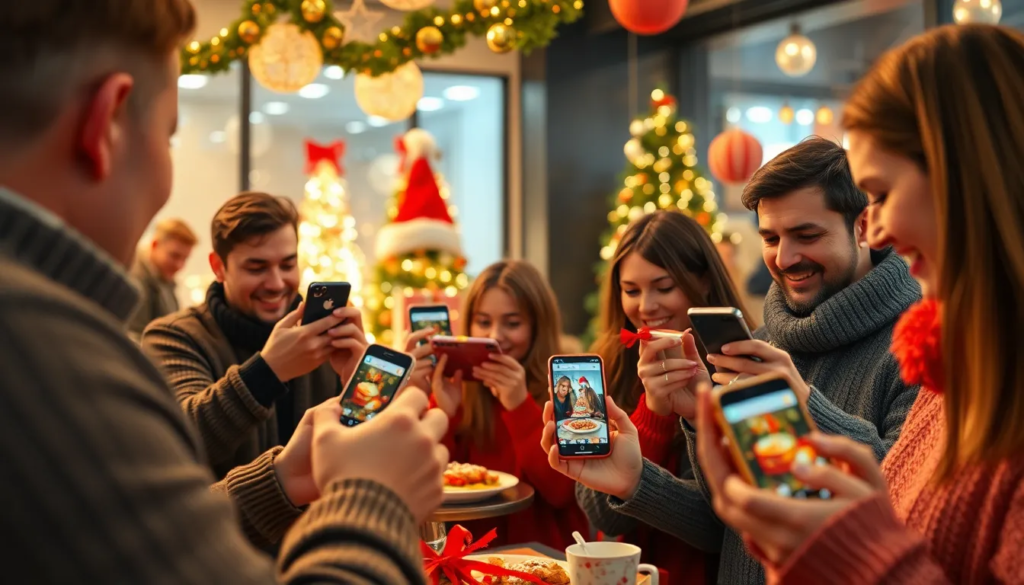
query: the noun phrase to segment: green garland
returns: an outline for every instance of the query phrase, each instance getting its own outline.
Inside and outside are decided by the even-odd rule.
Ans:
[[[479,12],[475,9],[473,0],[454,0],[450,11],[431,7],[406,13],[404,24],[381,32],[374,45],[358,41],[344,42],[344,27],[332,13],[334,0],[323,0],[325,8],[319,21],[311,22],[303,15],[303,0],[244,0],[242,15],[209,41],[189,43],[182,51],[182,74],[226,72],[232,63],[244,57],[251,46],[258,44],[264,32],[283,15],[303,30],[312,32],[321,45],[325,65],[337,65],[346,70],[377,76],[391,72],[409,61],[426,57],[437,58],[454,52],[465,45],[467,35],[484,36],[492,25],[503,23],[517,31],[513,48],[526,53],[536,48],[546,46],[556,35],[558,24],[574,22],[582,16],[583,0],[499,0],[496,11]],[[437,27],[444,37],[439,49],[428,54],[417,48],[416,37],[418,31],[429,26]]]

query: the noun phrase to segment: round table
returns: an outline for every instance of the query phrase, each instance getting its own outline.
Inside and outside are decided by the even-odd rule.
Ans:
[[[520,483],[490,498],[477,502],[458,504],[445,504],[435,512],[428,522],[421,527],[421,535],[426,543],[439,552],[444,548],[446,536],[445,522],[477,520],[509,515],[525,509],[531,505],[535,495],[535,488],[525,483]]]

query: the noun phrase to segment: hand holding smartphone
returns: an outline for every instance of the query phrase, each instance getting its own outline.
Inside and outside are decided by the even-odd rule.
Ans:
[[[556,355],[549,358],[549,378],[559,456],[563,458],[601,458],[610,456],[611,448],[606,399],[606,389],[603,362],[599,355]]]
[[[371,419],[389,405],[410,375],[414,364],[413,357],[383,346],[374,344],[367,347],[354,374],[348,383],[340,398],[342,410],[341,423],[347,426],[353,426]]]
[[[430,343],[438,360],[443,354],[448,357],[443,374],[446,378],[454,377],[457,372],[461,371],[463,375],[463,381],[470,382],[478,381],[473,374],[473,369],[488,361],[491,354],[502,354],[500,347],[496,341],[488,338],[458,337],[438,335],[430,339]]]
[[[409,319],[411,331],[414,333],[421,330],[433,328],[436,335],[451,336],[452,332],[449,309],[446,305],[417,305],[409,308]],[[430,355],[431,364],[436,365],[438,357]],[[430,342],[424,339],[418,345],[425,345]]]
[[[346,282],[314,282],[309,285],[305,299],[302,320],[303,325],[315,322],[332,314],[334,310],[346,307],[351,293],[351,284]]]

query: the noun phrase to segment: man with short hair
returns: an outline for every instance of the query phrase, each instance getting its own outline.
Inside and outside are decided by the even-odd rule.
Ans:
[[[156,319],[175,312],[179,310],[176,287],[175,277],[184,267],[197,241],[197,237],[185,222],[179,219],[166,219],[159,222],[154,229],[154,234],[147,246],[137,252],[131,271],[131,275],[139,285],[141,294],[139,304],[128,325],[128,331],[139,337],[147,325]]]
[[[713,380],[725,385],[737,376],[777,373],[788,377],[817,425],[825,433],[846,435],[871,446],[880,461],[896,440],[904,420],[917,395],[918,388],[905,386],[889,348],[893,328],[899,315],[920,298],[920,290],[901,258],[891,250],[871,251],[866,242],[866,197],[854,186],[843,147],[825,139],[810,138],[784,152],[756,172],[744,190],[743,203],[758,214],[764,259],[774,279],[764,309],[765,326],[755,333],[755,340],[727,344],[726,355],[708,355],[708,361],[718,369]],[[727,529],[714,514],[696,456],[695,435],[690,424],[683,423],[696,479],[682,480],[646,460],[634,476],[601,492],[580,486],[576,495],[595,527],[613,534],[622,533],[640,520],[706,551],[721,553],[718,582],[732,584],[763,583],[763,567],[747,553],[741,536]],[[691,410],[677,413],[686,421],[694,421],[693,396],[674,400]]]
[[[267,451],[250,465],[233,471],[211,491],[214,478],[202,463],[202,447],[156,367],[125,334],[125,325],[139,295],[124,271],[143,232],[170,195],[171,170],[170,139],[176,128],[179,47],[192,33],[196,18],[189,0],[36,0],[5,3],[0,24],[0,298],[0,456],[3,463],[0,500],[11,503],[0,517],[0,533],[7,535],[0,557],[5,583],[155,583],[268,584],[275,581],[272,562],[247,542],[239,525],[283,537],[276,578],[287,583],[423,583],[418,527],[442,500],[441,475],[448,453],[439,443],[447,428],[447,416],[428,406],[423,392],[405,392],[375,419],[350,430],[339,423],[340,406],[335,399],[306,413],[288,446]],[[312,502],[301,517],[289,495]]]
[[[216,212],[211,225],[212,252],[208,258],[216,279],[207,292],[206,302],[155,321],[144,331],[142,346],[163,370],[184,411],[198,429],[215,475],[219,479],[234,467],[247,464],[267,450],[287,443],[305,410],[341,393],[342,387],[354,371],[366,345],[360,311],[353,307],[336,308],[333,315],[314,323],[300,323],[297,211],[289,199],[258,192],[245,192],[230,199]]]

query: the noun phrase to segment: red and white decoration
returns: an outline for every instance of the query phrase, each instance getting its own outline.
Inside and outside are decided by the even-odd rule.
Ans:
[[[423,129],[412,129],[399,140],[397,146],[400,153],[404,155],[400,171],[405,173],[406,185],[398,205],[398,213],[394,220],[380,229],[376,244],[376,254],[378,258],[386,258],[426,249],[447,252],[458,257],[462,255],[460,235],[449,213],[447,204],[442,197],[430,162],[439,159],[439,152],[433,137]]]
[[[755,137],[739,129],[732,129],[724,132],[714,139],[709,146],[708,162],[711,173],[721,182],[728,185],[733,185],[745,183],[761,165],[763,160],[763,150],[761,145]]]
[[[685,13],[689,0],[609,0],[609,5],[616,20],[626,29],[639,35],[654,35],[667,31],[678,23]]]

